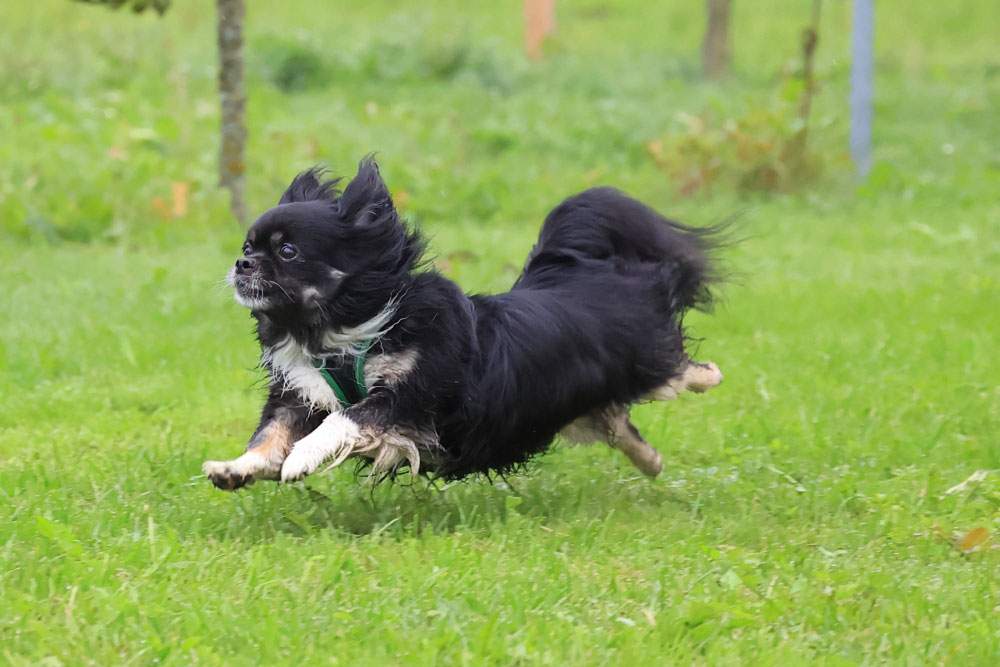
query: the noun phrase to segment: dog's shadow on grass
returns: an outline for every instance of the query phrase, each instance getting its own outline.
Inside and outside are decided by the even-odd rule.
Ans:
[[[509,478],[474,478],[460,482],[444,483],[406,477],[377,485],[344,471],[285,487],[263,482],[236,493],[238,510],[227,523],[218,525],[218,537],[232,537],[264,543],[282,534],[301,536],[331,533],[346,537],[387,536],[402,537],[459,532],[489,533],[516,524],[534,524],[547,528],[584,519],[589,521],[635,510],[637,504],[648,510],[689,514],[701,510],[695,503],[670,489],[662,480],[648,480],[623,469],[580,470],[577,466],[563,473],[557,466],[546,465]]]

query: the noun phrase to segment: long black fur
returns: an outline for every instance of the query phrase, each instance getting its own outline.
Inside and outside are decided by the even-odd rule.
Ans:
[[[358,424],[382,428],[393,426],[436,434],[439,445],[421,452],[421,472],[452,480],[476,473],[507,472],[546,449],[559,431],[574,419],[612,404],[630,404],[676,375],[687,361],[682,322],[686,310],[711,305],[713,231],[679,225],[613,188],[595,188],[566,199],[549,214],[522,273],[508,293],[466,296],[454,283],[420,262],[424,246],[419,234],[400,220],[374,161],[366,159],[342,193],[316,169],[297,176],[276,206],[260,217],[247,236],[251,268],[237,266],[237,288],[246,287],[252,269],[262,278],[256,285],[270,305],[253,311],[261,344],[268,349],[288,336],[322,356],[324,332],[358,325],[374,317],[391,302],[397,306],[389,328],[376,343],[381,354],[416,350],[418,365],[398,385],[371,387],[368,397],[347,409],[345,414]],[[278,413],[301,434],[309,433],[326,414],[308,408],[299,396],[273,379],[259,431]],[[292,262],[277,259],[274,234],[299,252]],[[299,296],[309,287],[318,295],[314,303]]]

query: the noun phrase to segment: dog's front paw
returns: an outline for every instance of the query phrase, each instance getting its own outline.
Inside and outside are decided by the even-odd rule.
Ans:
[[[323,461],[323,457],[317,452],[315,447],[310,447],[306,438],[296,443],[291,453],[284,462],[281,469],[281,482],[286,483],[298,481],[313,473]]]
[[[259,479],[276,479],[278,475],[277,465],[271,463],[265,458],[253,451],[248,451],[238,458],[228,461],[206,461],[201,468],[203,472],[217,488],[231,491],[248,485]]]
[[[254,479],[254,474],[238,464],[239,459],[231,461],[205,461],[202,466],[202,471],[217,488],[224,490],[231,491],[253,483]]]
[[[281,481],[286,483],[298,481],[313,473],[323,464],[332,461],[331,465],[338,465],[344,458],[338,448],[339,441],[330,439],[321,428],[295,443],[291,452],[282,464],[281,473]]]
[[[339,465],[353,453],[359,441],[359,430],[357,424],[345,417],[336,413],[327,417],[322,424],[309,434],[295,443],[290,453],[281,466],[281,482],[297,481],[314,472],[324,463],[332,467]]]

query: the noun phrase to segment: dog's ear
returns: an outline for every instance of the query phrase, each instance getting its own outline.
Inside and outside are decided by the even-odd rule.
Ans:
[[[280,199],[278,204],[322,200],[333,202],[338,194],[336,186],[340,179],[331,179],[323,180],[325,170],[317,166],[299,174],[295,177]]]
[[[347,186],[339,200],[340,215],[348,221],[363,224],[383,219],[394,214],[395,212],[389,191],[381,177],[377,164],[369,155],[360,162],[357,174]]]

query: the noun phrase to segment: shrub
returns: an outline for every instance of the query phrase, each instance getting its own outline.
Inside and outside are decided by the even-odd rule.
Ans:
[[[690,195],[719,186],[747,191],[788,191],[796,189],[815,179],[822,170],[823,161],[807,140],[810,128],[800,114],[797,99],[802,93],[797,92],[797,80],[788,80],[780,95],[752,106],[741,115],[719,118],[710,113],[695,115],[681,112],[675,117],[676,128],[647,143],[647,150],[660,169],[667,174],[680,194]],[[829,126],[828,120],[811,129]]]
[[[302,41],[273,37],[264,39],[254,45],[253,53],[255,68],[259,71],[263,78],[285,93],[292,93],[326,86],[332,78],[332,68],[312,46]]]

